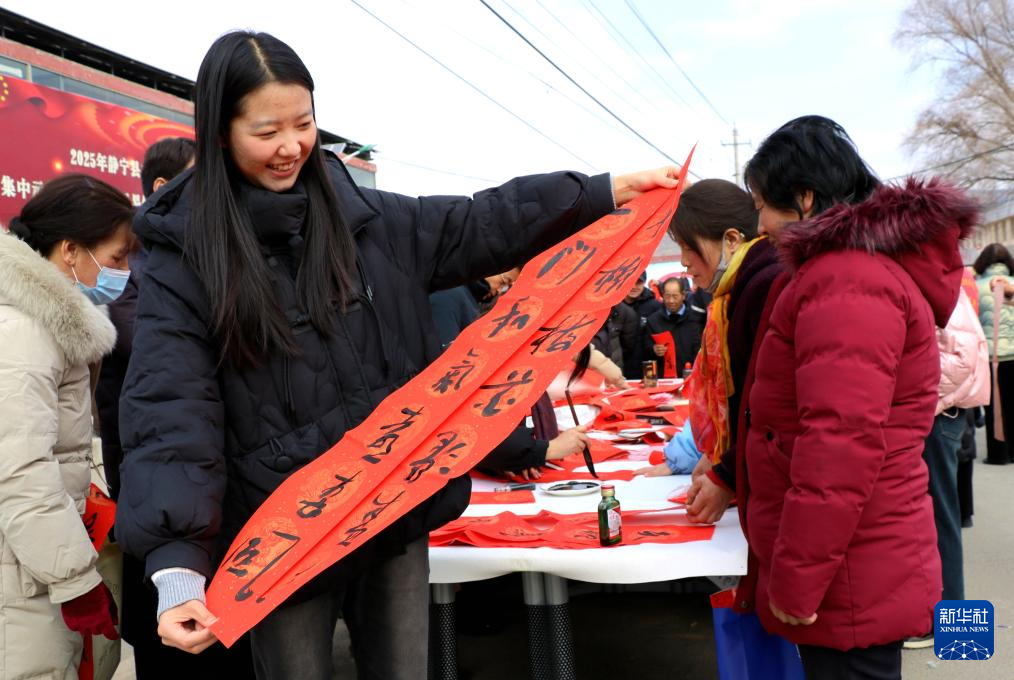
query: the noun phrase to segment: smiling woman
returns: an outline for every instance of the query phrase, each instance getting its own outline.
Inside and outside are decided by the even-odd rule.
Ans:
[[[199,71],[195,96],[197,164],[151,199],[133,226],[150,250],[120,412],[123,451],[116,535],[124,549],[140,557],[159,592],[159,633],[165,643],[197,654],[214,643],[213,615],[204,605],[204,583],[237,531],[281,483],[331,447],[440,353],[428,310],[427,294],[509,269],[650,189],[676,186],[676,167],[610,177],[566,172],[527,176],[469,197],[441,196],[414,198],[356,187],[340,160],[321,151],[314,118],[312,77],[291,47],[264,33],[235,32],[222,36],[211,47]],[[460,476],[312,582],[253,628],[250,640],[259,677],[329,677],[334,622],[341,610],[351,632],[360,678],[406,680],[425,677],[428,641],[427,532],[458,516],[468,503],[469,481]]]
[[[270,82],[247,95],[240,102],[240,114],[230,122],[228,147],[237,169],[250,184],[272,191],[280,192],[291,189],[317,140],[317,129],[314,121],[311,92],[301,85]]]

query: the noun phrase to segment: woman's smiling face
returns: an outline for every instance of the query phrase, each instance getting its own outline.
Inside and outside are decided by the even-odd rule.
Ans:
[[[286,191],[294,185],[304,164],[317,141],[317,130],[314,119],[311,92],[301,85],[270,82],[247,94],[240,102],[240,112],[229,124],[228,150],[238,170],[252,185],[276,192]]]

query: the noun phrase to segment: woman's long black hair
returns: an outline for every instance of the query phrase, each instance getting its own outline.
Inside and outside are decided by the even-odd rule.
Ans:
[[[312,95],[315,83],[303,62],[289,46],[269,34],[238,31],[225,34],[211,46],[200,67],[195,90],[195,119],[197,150],[194,178],[194,203],[186,233],[184,251],[203,282],[212,303],[212,329],[222,346],[222,357],[239,366],[261,365],[271,351],[295,352],[289,325],[273,293],[268,267],[261,252],[246,209],[237,201],[237,185],[244,181],[226,148],[231,121],[240,114],[243,98],[269,82],[304,86]],[[343,306],[350,300],[355,262],[353,239],[344,221],[326,166],[318,138],[298,177],[309,198],[303,235],[306,244],[296,279],[297,292],[313,325],[325,335],[332,331],[336,304]]]

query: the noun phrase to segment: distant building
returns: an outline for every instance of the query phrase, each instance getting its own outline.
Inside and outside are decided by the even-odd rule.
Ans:
[[[963,252],[964,260],[968,262],[972,261],[985,246],[994,243],[1001,243],[1014,250],[1014,198],[1008,197],[993,200],[984,206],[980,221],[981,225],[968,240],[971,247],[966,249],[975,253]]]
[[[0,223],[5,224],[46,181],[63,172],[81,172],[101,178],[123,191],[137,205],[141,200],[139,164],[148,145],[167,136],[193,136],[193,99],[194,82],[142,63],[0,8],[0,128],[4,136],[0,151]],[[355,180],[363,186],[376,187],[376,166],[371,162],[370,149],[348,139],[320,129],[322,145],[338,153],[356,154],[345,161]]]

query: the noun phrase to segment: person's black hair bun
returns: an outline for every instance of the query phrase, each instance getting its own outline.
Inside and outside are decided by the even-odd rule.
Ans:
[[[31,231],[25,223],[21,221],[18,217],[13,217],[8,226],[9,231],[20,239],[27,242],[31,236]]]

